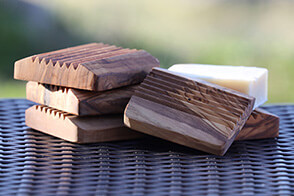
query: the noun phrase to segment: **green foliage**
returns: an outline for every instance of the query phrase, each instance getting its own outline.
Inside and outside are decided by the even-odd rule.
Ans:
[[[14,62],[17,60],[33,54],[44,52],[69,46],[81,43],[78,38],[75,38],[64,29],[62,27],[65,25],[61,25],[54,17],[47,12],[47,13],[42,8],[22,2],[12,1],[0,1],[0,80],[12,80],[13,76],[13,70]],[[40,22],[39,20],[33,17],[40,17]],[[35,14],[36,10],[38,10],[39,14]],[[3,93],[0,96],[3,96]]]
[[[1,85],[0,86],[0,98],[21,98],[25,97],[25,82],[15,81],[0,81]]]
[[[0,51],[1,56],[0,61],[0,77],[8,79],[12,77],[13,69],[13,63],[16,57],[20,57],[24,55],[25,51],[29,51],[29,43],[27,43],[26,36],[24,32],[25,27],[21,21],[22,20],[18,20],[19,17],[17,13],[14,13],[4,5],[1,5],[4,2],[0,2],[0,44],[1,42]]]
[[[118,45],[123,47],[145,49],[160,60],[161,66],[167,68],[176,63],[194,63],[265,67],[269,69],[269,102],[294,102],[294,93],[292,85],[294,81],[294,54],[294,40],[293,36],[294,26],[293,20],[294,14],[292,10],[294,3],[290,1],[244,1],[236,3],[229,0],[211,1],[201,0],[197,1],[155,0],[146,0],[138,1],[134,0],[124,1],[108,0],[92,1],[45,0],[43,1],[32,1],[31,8],[24,12],[23,7],[16,3],[12,4],[0,2],[0,79],[10,81],[0,87],[0,97],[15,96],[24,96],[24,90],[20,91],[20,86],[12,82],[13,64],[15,60],[33,54],[93,41],[102,42]],[[39,10],[39,17],[46,28],[27,20],[27,14],[33,10]]]

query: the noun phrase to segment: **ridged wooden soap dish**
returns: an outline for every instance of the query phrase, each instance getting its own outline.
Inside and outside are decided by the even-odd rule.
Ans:
[[[101,142],[121,140],[132,139],[142,137],[143,134],[137,132],[129,129],[123,123],[123,114],[112,115],[92,116],[84,116],[86,117],[77,116],[52,108],[45,106],[39,105],[35,105],[26,110],[25,117],[26,125],[32,128],[40,131],[71,142],[80,143],[88,143]]]
[[[159,67],[159,61],[147,52],[143,50],[130,49],[118,47],[101,43],[93,43],[84,45],[68,48],[46,53],[36,55],[19,60],[15,62],[14,74],[14,78],[17,79],[61,86],[94,91],[103,91],[111,89],[140,83],[152,69],[152,67]]]
[[[28,82],[26,86],[26,95],[27,99],[37,103],[45,105],[73,114],[81,116],[91,115],[95,115],[114,114],[123,113],[126,106],[138,85],[133,85],[110,90],[108,91],[100,92],[88,91],[58,86],[45,84],[41,84],[36,82]]]
[[[241,93],[200,80],[195,80],[177,75],[167,70],[159,68],[154,68],[151,72],[135,92],[130,101],[125,111],[124,122],[127,126],[135,130],[158,137],[180,144],[207,152],[223,156],[244,125],[251,113],[255,100],[254,98]]]

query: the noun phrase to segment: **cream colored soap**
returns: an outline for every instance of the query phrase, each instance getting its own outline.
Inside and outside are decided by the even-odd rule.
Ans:
[[[175,72],[180,75],[186,76],[191,78],[200,79],[228,88],[247,94],[256,98],[254,109],[263,104],[267,101],[268,87],[268,70],[265,68],[252,67],[232,66],[214,65],[192,64],[177,64],[170,67],[169,70]]]

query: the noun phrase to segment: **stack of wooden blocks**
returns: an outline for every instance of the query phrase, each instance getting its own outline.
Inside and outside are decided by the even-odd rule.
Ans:
[[[66,140],[79,143],[87,143],[130,139],[140,137],[142,134],[131,130],[123,125],[123,113],[126,105],[140,82],[142,82],[151,69],[159,66],[158,60],[145,51],[141,50],[133,50],[100,43],[93,43],[36,55],[20,60],[15,63],[15,78],[18,79],[29,81],[26,86],[26,94],[28,99],[39,104],[29,108],[26,112],[26,124],[30,127]]]
[[[100,43],[94,43],[32,56],[15,62],[14,78],[27,81],[27,99],[39,103],[26,111],[26,124],[32,128],[72,142],[85,143],[112,141],[144,137],[144,133],[207,152],[223,156],[234,140],[259,139],[277,137],[279,127],[279,118],[261,109],[253,110],[254,98],[238,92],[203,81],[187,78],[164,69],[159,68],[159,61],[144,50],[126,49]]]

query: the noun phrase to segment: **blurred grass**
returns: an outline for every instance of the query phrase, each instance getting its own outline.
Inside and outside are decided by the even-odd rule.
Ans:
[[[1,85],[0,86],[0,98],[20,98],[25,97],[25,82],[17,81],[0,81]]]
[[[44,13],[50,13],[49,22],[44,22],[48,27],[46,31],[30,30],[34,35],[29,38],[21,38],[26,39],[25,43],[31,43],[35,47],[31,49],[23,48],[22,53],[17,56],[27,55],[87,42],[95,41],[118,45],[124,47],[145,49],[160,60],[161,66],[166,68],[176,63],[192,63],[217,64],[265,67],[269,69],[269,102],[294,102],[294,93],[292,85],[294,81],[294,38],[293,34],[294,28],[293,20],[294,16],[292,9],[294,5],[294,1],[272,1],[258,0],[254,1],[210,0],[200,0],[196,1],[186,0],[147,0],[137,1],[133,0],[119,1],[114,0],[88,1],[74,1],[60,0],[42,1],[30,0],[29,2]],[[13,46],[21,49],[22,42],[16,42]],[[0,91],[2,96],[9,96],[8,92]],[[22,30],[20,37],[29,31]],[[5,42],[10,46],[14,41]],[[18,18],[14,23],[18,23],[22,20]],[[23,28],[23,25],[15,25],[16,27]],[[5,63],[11,65],[14,61]]]
[[[81,43],[80,39],[74,37],[70,34],[67,33],[65,29],[61,28],[63,26],[53,16],[49,14],[40,7],[32,4],[28,4],[21,1],[0,1],[0,97],[25,97],[25,91],[24,82],[21,82],[13,80],[13,74],[14,62],[17,60],[33,54],[52,50],[64,47]]]

